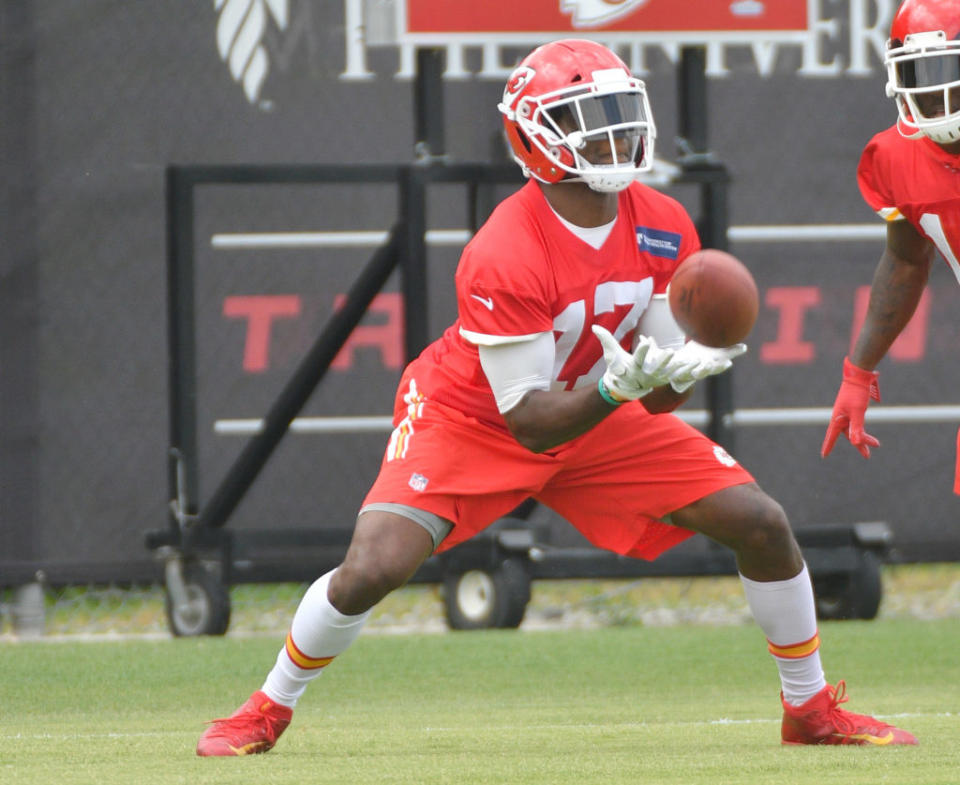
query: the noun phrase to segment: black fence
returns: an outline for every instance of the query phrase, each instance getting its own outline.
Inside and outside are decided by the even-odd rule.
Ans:
[[[519,173],[514,165],[465,164],[455,165],[436,163],[427,165],[369,166],[170,166],[167,178],[169,403],[170,424],[169,487],[171,502],[170,530],[160,541],[189,548],[193,540],[211,541],[209,532],[223,527],[350,335],[395,270],[401,271],[403,304],[403,348],[406,362],[416,356],[429,341],[427,261],[427,190],[434,184],[461,184],[467,192],[465,225],[474,232],[495,204],[489,186],[496,184],[519,184]],[[396,186],[398,213],[386,240],[353,283],[342,307],[334,313],[264,417],[261,428],[248,442],[206,503],[199,499],[197,473],[197,367],[195,305],[195,189],[211,185],[377,183]],[[700,192],[701,217],[699,229],[706,247],[726,246],[726,188],[728,179],[724,166],[700,159],[674,178],[674,184],[694,184]],[[708,433],[719,442],[729,446],[734,436],[725,416],[732,410],[732,395],[724,377],[710,379]]]
[[[274,519],[262,527],[228,528],[230,519],[394,271],[401,273],[404,361],[414,358],[435,331],[428,322],[428,192],[437,185],[453,184],[466,190],[464,225],[474,232],[496,203],[492,186],[520,184],[515,166],[453,165],[435,162],[428,165],[317,167],[258,166],[170,167],[167,178],[168,212],[170,423],[169,476],[170,511],[168,528],[150,532],[146,543],[165,561],[173,630],[182,634],[223,632],[229,620],[229,598],[224,588],[234,583],[308,580],[340,562],[353,528],[343,525],[284,528]],[[333,313],[205,501],[199,492],[196,290],[195,194],[200,187],[339,183],[384,185],[396,189],[397,214],[384,240],[354,280],[341,306]],[[427,561],[412,580],[445,583],[448,618],[454,627],[515,626],[522,618],[531,579],[726,574],[737,572],[731,553],[717,546],[677,549],[652,564],[566,543],[551,531],[552,525],[533,521],[534,504],[529,501],[475,540]],[[889,531],[881,524],[871,528],[823,527],[802,534],[811,568],[822,591],[845,615],[873,615],[880,598],[875,556],[889,545]],[[699,157],[673,176],[670,186],[693,186],[698,197],[699,229],[705,246],[725,247],[727,173],[722,165]],[[734,403],[728,376],[709,379],[703,428],[716,440],[733,449],[734,432],[730,417]],[[865,599],[847,596],[854,576],[866,572],[876,590]],[[198,613],[195,600],[199,594],[208,613]]]

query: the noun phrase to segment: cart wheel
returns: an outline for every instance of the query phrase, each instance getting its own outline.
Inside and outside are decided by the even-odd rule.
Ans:
[[[849,573],[828,576],[821,579],[814,579],[817,613],[820,618],[836,620],[847,619],[873,619],[877,616],[882,596],[882,586],[880,560],[873,551],[861,550],[859,556],[857,568]]]
[[[455,630],[470,630],[490,628],[516,628],[521,624],[530,597],[531,580],[521,559],[512,558],[506,560],[495,570],[472,569],[462,573],[448,573],[443,578],[445,608],[448,625]]]
[[[168,588],[165,595],[165,609],[170,628],[175,636],[223,635],[228,629],[230,617],[230,600],[229,593],[218,575],[196,562],[185,562],[182,567],[187,604],[176,606]]]

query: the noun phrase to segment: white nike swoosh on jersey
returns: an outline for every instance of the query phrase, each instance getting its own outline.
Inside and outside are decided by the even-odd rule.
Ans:
[[[472,294],[470,296],[478,301],[485,306],[488,310],[492,311],[494,307],[492,297],[485,298],[478,296],[480,295]]]

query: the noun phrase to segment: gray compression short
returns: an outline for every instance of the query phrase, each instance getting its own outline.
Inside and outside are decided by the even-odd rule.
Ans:
[[[374,503],[365,506],[361,509],[358,516],[369,511],[382,511],[400,515],[409,519],[421,526],[429,533],[433,541],[434,549],[436,549],[453,528],[450,522],[435,514],[406,505],[393,503]]]

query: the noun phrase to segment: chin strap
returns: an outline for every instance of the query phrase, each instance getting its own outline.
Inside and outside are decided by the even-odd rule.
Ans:
[[[923,132],[919,130],[919,129],[911,133],[907,133],[904,129],[910,127],[907,126],[902,118],[898,117],[896,125],[897,129],[901,136],[907,139],[917,139],[923,137]]]

